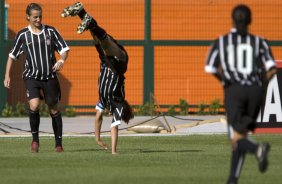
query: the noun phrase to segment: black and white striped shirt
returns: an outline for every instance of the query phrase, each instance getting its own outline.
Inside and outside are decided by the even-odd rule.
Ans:
[[[65,51],[69,50],[69,48],[65,41],[55,28],[47,25],[43,25],[41,33],[34,33],[30,26],[27,27],[18,32],[16,37],[12,48],[8,56],[14,60],[17,60],[22,53],[24,53],[25,57],[23,76],[24,79],[31,78],[39,80],[47,80],[56,76],[56,73],[52,71],[52,68],[56,62],[55,51],[57,51],[60,55]]]
[[[268,71],[270,68],[275,67],[275,62],[270,48],[267,42],[262,38],[248,33],[245,37],[237,33],[236,29],[232,29],[229,33],[225,35],[218,38],[213,44],[210,50],[206,60],[205,71],[208,73],[216,73],[220,75],[224,86],[225,85],[236,83],[240,83],[242,85],[249,85],[256,84],[262,86],[262,80],[261,75],[263,71]]]
[[[126,59],[125,61],[121,61],[117,58],[116,57],[106,56],[101,46],[100,45],[96,45],[97,52],[99,53],[100,61],[101,59],[100,73],[98,83],[99,95],[99,99],[103,106],[109,110],[111,112],[112,112],[117,108],[119,109],[123,107],[120,104],[124,101],[125,97],[125,85],[124,87],[125,82],[125,78],[123,74],[123,72],[118,72],[120,68],[127,69],[128,57],[126,50],[122,46],[117,43],[117,44],[126,54]],[[119,62],[119,64],[115,63]],[[124,72],[126,71],[125,69]]]

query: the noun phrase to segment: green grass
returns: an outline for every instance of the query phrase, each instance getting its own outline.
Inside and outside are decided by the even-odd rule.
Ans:
[[[229,172],[230,147],[228,143],[227,135],[197,135],[193,136],[176,136],[154,137],[119,137],[118,155],[111,155],[110,150],[102,150],[95,144],[93,137],[64,137],[64,143],[65,153],[59,154],[54,152],[54,142],[53,137],[41,137],[40,153],[36,154],[30,153],[30,138],[0,138],[0,184],[8,184],[18,183],[23,184],[38,183],[42,184],[61,183],[75,184],[98,183],[105,184],[109,183],[120,184],[177,184],[181,183],[202,184],[216,184],[225,183]],[[247,155],[240,179],[240,184],[254,184],[279,183],[281,178],[282,160],[282,149],[281,145],[282,135],[260,135],[252,137],[256,140],[270,142],[272,146],[270,154],[270,165],[269,169],[266,173],[262,174],[258,171],[257,163],[254,157],[250,155]],[[103,139],[109,144],[110,138],[107,137]]]

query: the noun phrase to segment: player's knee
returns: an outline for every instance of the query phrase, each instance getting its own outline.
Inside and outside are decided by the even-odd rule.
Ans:
[[[36,111],[40,110],[39,109],[39,104],[31,103],[29,105],[30,110],[35,112]]]

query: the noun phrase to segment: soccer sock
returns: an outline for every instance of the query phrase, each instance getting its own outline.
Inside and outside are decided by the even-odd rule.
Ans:
[[[35,111],[29,110],[29,115],[30,123],[31,131],[33,139],[33,141],[39,142],[39,131],[40,117],[38,109],[37,111]]]
[[[236,148],[232,150],[231,160],[230,175],[228,181],[228,183],[237,183],[237,181],[240,175],[241,169],[243,165],[245,158],[245,152],[241,152],[238,148],[237,146]]]
[[[94,18],[93,17],[89,25],[89,28],[92,33],[97,36],[98,39],[101,40],[105,39],[107,36],[107,34],[105,30],[99,26]]]
[[[83,19],[86,13],[85,9],[83,8],[84,9],[80,10],[81,11],[77,14],[81,20]]]
[[[51,114],[52,120],[52,125],[55,137],[56,146],[62,146],[62,131],[63,127],[62,122],[62,117],[60,111],[59,111],[55,114]]]
[[[257,143],[246,138],[242,138],[244,139],[240,139],[237,143],[238,143],[238,149],[241,151],[245,152],[249,152],[253,154],[256,154],[256,152],[258,148],[259,145]]]

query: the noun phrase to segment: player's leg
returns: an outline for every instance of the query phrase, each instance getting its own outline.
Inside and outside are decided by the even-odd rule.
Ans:
[[[101,46],[102,47],[104,52],[106,56],[115,57],[119,60],[126,61],[127,59],[127,55],[125,50],[121,49],[121,48],[113,38],[109,35],[105,36],[103,39],[99,39],[94,32],[96,28],[92,29],[91,27],[90,30],[92,36],[96,43],[98,42]]]
[[[95,137],[96,143],[104,149],[108,149],[108,145],[103,142],[100,135],[101,135],[101,127],[103,119],[103,113],[104,109],[103,105],[99,102],[96,106],[95,124]]]
[[[29,105],[29,117],[30,125],[31,129],[32,137],[31,151],[34,152],[34,153],[39,151],[39,133],[40,117],[39,110],[40,102],[40,98],[33,98],[28,101]]]
[[[106,56],[115,56],[120,60],[125,60],[127,59],[127,55],[124,50],[121,49],[117,44],[112,37],[108,35],[106,31],[99,25],[98,25],[97,21],[86,12],[82,4],[83,3],[78,2],[64,9],[62,13],[62,17],[73,16],[79,16],[79,17],[82,21],[79,25],[77,29],[77,33],[80,34],[89,29],[94,40],[99,42],[105,52]]]
[[[55,151],[58,152],[63,152],[64,150],[62,144],[63,125],[61,112],[60,111],[58,108],[58,103],[61,97],[61,95],[60,86],[57,78],[53,78],[55,79],[50,79],[46,82],[44,83],[43,94],[44,92],[45,101],[48,106],[51,118],[52,118],[52,125],[55,137]]]
[[[116,154],[117,152],[118,135],[118,125],[114,126],[111,128],[111,140],[112,154]]]
[[[123,104],[115,101],[111,101],[112,108],[113,110],[112,112],[113,118],[111,126],[111,134],[112,150],[112,154],[116,154],[117,152],[118,134],[118,125],[122,124],[121,123],[123,111]]]
[[[227,116],[228,126],[228,130],[231,146],[230,172],[227,183],[229,184],[233,183],[237,183],[238,180],[240,175],[241,169],[243,165],[246,152],[245,150],[241,150],[239,146],[239,142],[237,141],[245,139],[247,134],[247,131],[244,126],[243,127],[240,121],[241,121],[242,114],[244,111],[244,105],[245,101],[244,99],[244,95],[237,91],[241,91],[243,90],[239,87],[241,86],[232,85],[225,89],[224,93],[225,95],[225,102],[224,100]]]
[[[251,117],[252,118],[254,123],[249,126],[249,128],[252,132],[255,128],[255,121],[259,113],[261,107],[264,91],[263,93],[263,88],[262,88],[258,86],[251,86],[249,89],[249,94],[248,113],[249,117]],[[268,143],[260,143],[256,153],[255,155],[258,161],[259,166],[259,170],[264,173],[267,169],[268,165],[268,153],[270,150],[270,144]]]
[[[79,14],[79,12],[83,11],[83,4],[80,2],[78,2],[74,4],[65,8],[64,9],[61,14],[62,17],[75,16]]]
[[[39,150],[39,133],[40,117],[39,113],[40,99],[40,84],[38,81],[31,79],[27,79],[29,80],[25,80],[26,93],[28,102],[29,104],[29,119],[32,136],[31,151],[34,152],[38,152]]]
[[[230,173],[228,179],[227,184],[235,184],[237,183],[244,163],[246,152],[240,150],[238,146],[238,140],[245,138],[245,135],[243,135],[235,131],[234,130],[231,125],[228,125],[228,131],[230,139],[231,146],[231,150],[230,169]]]

